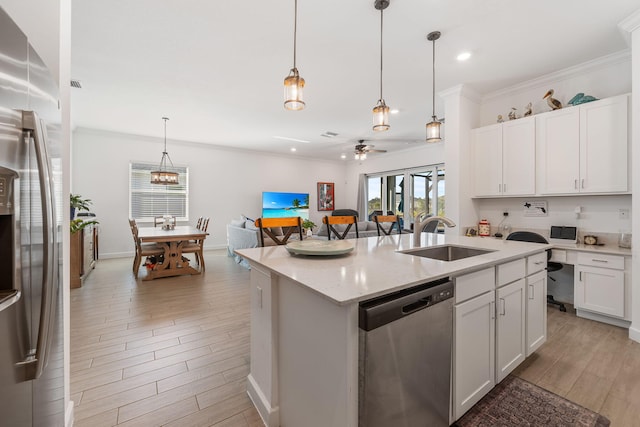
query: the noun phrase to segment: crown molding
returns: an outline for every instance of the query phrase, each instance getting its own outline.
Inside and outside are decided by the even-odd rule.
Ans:
[[[593,71],[608,66],[631,61],[631,49],[626,49],[621,51],[595,59],[545,75],[493,92],[484,95],[482,98],[483,103],[500,97],[527,90],[549,85],[561,80],[573,78],[588,72]]]
[[[640,9],[639,9],[620,22],[617,26],[620,30],[628,45],[631,45],[631,34],[636,30],[640,29]]]
[[[438,96],[444,99],[453,96],[458,96],[467,98],[474,102],[479,103],[482,101],[482,96],[468,85],[463,84],[459,84],[448,89],[438,92]]]

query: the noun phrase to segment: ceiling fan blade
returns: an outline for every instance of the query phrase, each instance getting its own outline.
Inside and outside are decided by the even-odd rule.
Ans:
[[[384,153],[388,151],[386,150],[372,149],[368,149],[370,150],[367,150],[367,152],[378,153]]]

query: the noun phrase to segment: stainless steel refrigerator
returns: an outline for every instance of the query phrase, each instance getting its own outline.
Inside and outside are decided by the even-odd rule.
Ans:
[[[29,44],[27,38],[0,6],[0,426],[22,427],[37,426],[64,426],[64,391],[61,269],[62,197],[62,173],[60,150],[58,145],[60,118],[57,85],[43,62]]]

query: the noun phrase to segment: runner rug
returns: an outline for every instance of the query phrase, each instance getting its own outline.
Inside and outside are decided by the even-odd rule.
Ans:
[[[453,425],[460,427],[491,427],[534,426],[563,426],[606,427],[610,425],[610,421],[605,417],[553,393],[517,377],[510,375],[493,389]]]

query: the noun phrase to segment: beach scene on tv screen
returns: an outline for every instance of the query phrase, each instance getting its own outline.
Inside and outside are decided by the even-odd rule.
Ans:
[[[294,193],[272,192],[263,192],[263,197],[262,218],[273,218],[294,217],[299,216],[303,219],[309,219],[309,193]]]

